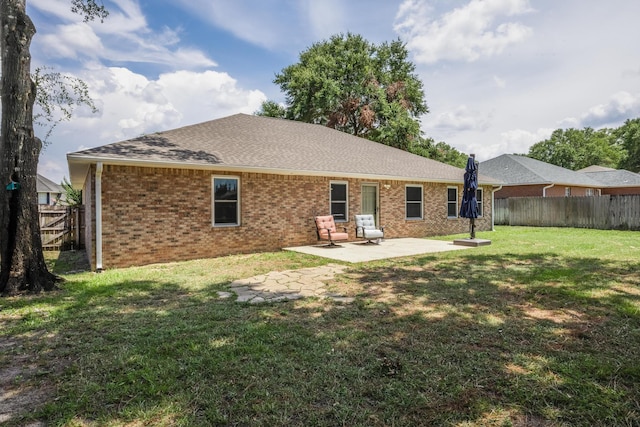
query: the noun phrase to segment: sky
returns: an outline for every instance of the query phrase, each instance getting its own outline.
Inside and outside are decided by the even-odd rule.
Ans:
[[[301,51],[336,34],[356,33],[375,44],[399,39],[405,44],[424,88],[429,112],[419,118],[423,135],[446,143],[482,161],[504,154],[527,153],[532,144],[547,139],[555,129],[618,127],[628,119],[640,117],[640,2],[636,0],[383,0],[102,0],[110,14],[104,22],[87,22],[70,11],[70,0],[27,0],[27,11],[37,28],[31,47],[33,69],[40,67],[84,80],[99,111],[94,114],[87,107],[76,109],[71,120],[57,125],[41,155],[38,172],[58,183],[69,174],[65,154],[143,135],[240,113],[253,114],[266,99],[282,103],[285,97],[273,80],[282,69],[297,62]],[[42,137],[47,130],[37,127],[36,133]]]

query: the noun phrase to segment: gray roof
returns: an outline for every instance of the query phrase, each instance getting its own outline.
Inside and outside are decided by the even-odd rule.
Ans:
[[[97,163],[160,167],[171,167],[309,175],[337,176],[459,183],[463,181],[464,170],[378,143],[341,132],[324,126],[287,120],[242,114],[236,115],[148,135],[68,154],[71,181],[74,186],[81,186],[89,165]],[[494,179],[480,175],[479,182],[486,184],[499,184]]]
[[[613,171],[617,169],[596,165],[592,165],[585,168],[577,170],[577,172],[596,172],[609,171]]]
[[[635,173],[625,170],[603,170],[605,171],[587,172],[580,172],[599,182],[606,187],[640,187],[640,174]]]
[[[543,185],[554,184],[594,188],[599,188],[604,185],[600,182],[595,180],[586,174],[581,173],[564,168],[524,156],[505,154],[495,158],[479,163],[479,172],[504,182],[506,186],[545,184]]]
[[[61,193],[65,191],[62,186],[39,174],[37,174],[36,188],[38,193]]]

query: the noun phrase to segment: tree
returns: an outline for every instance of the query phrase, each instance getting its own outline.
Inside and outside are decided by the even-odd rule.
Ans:
[[[33,108],[36,97],[36,85],[30,75],[30,44],[36,29],[26,12],[26,0],[2,0],[0,7],[0,41],[2,68],[1,84],[2,114],[0,125],[0,179],[5,188],[0,191],[0,293],[13,294],[23,291],[35,292],[54,289],[59,278],[49,272],[44,261],[39,230],[36,184],[37,163],[42,146],[41,140],[34,135],[33,122]],[[73,11],[84,15],[85,20],[104,19],[107,13],[104,7],[93,0],[71,0],[71,7]]]
[[[578,170],[593,165],[609,167],[616,167],[623,156],[623,149],[614,141],[612,129],[595,130],[587,126],[582,130],[571,128],[566,130],[560,129],[555,130],[549,139],[537,143],[530,147],[528,156],[532,158],[572,170]]]
[[[625,169],[633,172],[640,173],[640,118],[626,120],[625,123],[614,131],[614,135],[617,143],[625,150],[625,155],[620,161],[618,167],[621,169]]]
[[[82,190],[76,189],[72,186],[70,182],[64,177],[61,185],[65,193],[64,202],[66,205],[72,208],[77,208],[83,205],[82,195]]]
[[[256,111],[254,114],[258,116],[261,116],[277,118],[286,118],[287,111],[285,107],[275,102],[276,101],[267,100],[262,103],[260,110]]]
[[[418,117],[428,111],[421,82],[414,73],[415,66],[407,60],[408,53],[404,44],[399,40],[377,46],[368,42],[360,36],[349,33],[333,36],[329,40],[313,44],[309,49],[301,53],[299,62],[287,67],[277,74],[274,81],[286,95],[285,118],[324,125],[358,136],[406,150],[411,142],[420,138],[420,126]],[[262,108],[263,115],[282,112],[273,109],[273,101],[267,101]]]
[[[40,110],[34,114],[34,123],[47,128],[47,131],[42,141],[45,146],[48,142],[48,139],[54,129],[60,122],[70,120],[75,107],[86,106],[94,113],[98,111],[89,93],[87,84],[79,78],[55,72],[46,67],[44,68],[37,68],[32,77],[36,87],[36,95],[35,104]]]
[[[460,152],[446,143],[441,141],[437,143],[431,138],[418,138],[409,145],[408,151],[412,153],[448,164],[461,168],[465,168],[467,163],[468,155]]]

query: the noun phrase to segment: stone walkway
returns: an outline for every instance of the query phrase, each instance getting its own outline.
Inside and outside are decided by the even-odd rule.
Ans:
[[[329,292],[326,288],[326,282],[332,280],[336,275],[344,272],[347,267],[339,264],[328,264],[324,266],[277,272],[271,272],[245,279],[236,280],[230,284],[230,290],[237,295],[236,302],[246,302],[252,304],[293,300],[308,297],[328,298],[338,302],[347,303],[353,302],[353,298]],[[228,298],[233,294],[221,292],[219,296]]]

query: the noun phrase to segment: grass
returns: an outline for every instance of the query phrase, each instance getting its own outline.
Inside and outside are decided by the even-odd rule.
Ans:
[[[62,426],[223,425],[305,425],[584,426],[640,425],[640,233],[630,232],[545,228],[500,227],[496,232],[478,234],[493,241],[492,245],[473,249],[356,264],[330,285],[336,291],[356,298],[353,304],[341,304],[328,300],[308,299],[264,305],[248,305],[217,297],[232,280],[267,272],[327,264],[328,260],[292,253],[266,253],[91,273],[69,273],[77,260],[52,259],[52,267],[67,279],[61,291],[42,295],[0,299],[0,380],[7,403],[3,404],[6,425],[24,425],[36,420]]]

